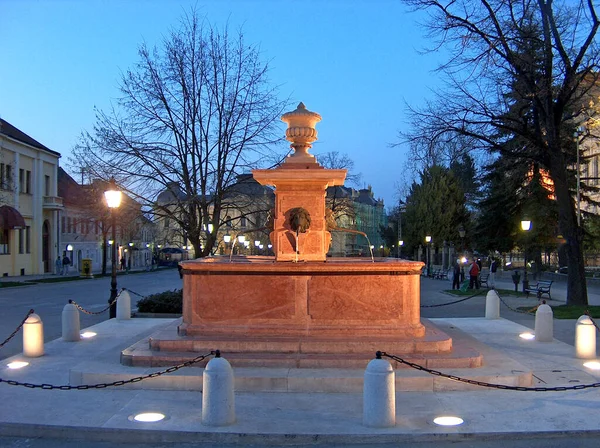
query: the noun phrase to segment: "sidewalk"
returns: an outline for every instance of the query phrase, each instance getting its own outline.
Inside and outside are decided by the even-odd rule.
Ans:
[[[0,421],[0,436],[39,437],[122,443],[225,443],[273,445],[384,444],[394,445],[436,440],[481,440],[529,437],[554,434],[558,437],[588,435],[600,435],[596,412],[588,411],[600,407],[600,396],[594,388],[564,392],[526,392],[497,390],[467,385],[463,391],[447,392],[443,387],[428,391],[396,391],[396,426],[389,428],[369,428],[362,424],[362,393],[235,392],[237,422],[227,427],[208,427],[201,424],[202,394],[196,390],[151,390],[152,384],[145,381],[127,386],[71,391],[36,389],[0,384],[2,399]],[[113,379],[132,378],[162,369],[125,367],[119,364],[119,351],[173,320],[143,319],[120,321],[113,319],[87,329],[98,333],[96,338],[69,343],[57,340],[47,344],[45,357],[29,359],[30,365],[20,370],[0,369],[0,379],[36,384],[77,384],[77,375],[92,368]],[[453,326],[496,350],[508,355],[525,370],[531,370],[537,386],[547,387],[592,384],[600,381],[600,373],[588,370],[573,356],[573,347],[558,341],[543,344],[518,338],[524,327],[504,319],[490,320],[479,318],[435,319],[440,324]],[[138,423],[131,418],[139,412],[163,412],[168,418],[156,423]],[[437,426],[431,420],[440,415],[460,416],[466,423],[456,427]],[[169,375],[188,375],[198,385],[203,369],[190,367]],[[23,360],[22,355],[9,360]]]

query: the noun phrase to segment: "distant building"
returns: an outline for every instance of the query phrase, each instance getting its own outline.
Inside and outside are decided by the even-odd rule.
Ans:
[[[93,180],[91,184],[79,184],[60,167],[58,190],[64,201],[64,209],[60,218],[61,256],[67,255],[72,263],[72,269],[76,272],[80,270],[83,259],[90,259],[92,264],[92,272],[101,270],[104,262],[109,267],[111,262],[110,241],[112,234],[110,213],[104,199],[104,192],[108,187],[107,183],[98,179]],[[152,223],[143,215],[140,204],[123,193],[121,205],[117,210],[116,242],[117,246],[117,263],[123,257],[126,261],[126,266],[133,269],[150,265],[154,240],[154,231]]]
[[[63,207],[62,198],[57,195],[57,176],[60,154],[50,149],[4,120],[0,118],[0,275],[5,276],[25,275],[49,273],[54,272],[54,261],[60,252],[58,220],[59,212]]]
[[[381,255],[380,248],[384,243],[380,233],[381,226],[387,227],[387,216],[385,212],[383,200],[375,198],[370,185],[368,188],[358,190],[348,187],[328,187],[326,200],[327,206],[332,210],[338,229],[332,232],[332,243],[329,254],[333,256],[370,256],[369,243],[373,248],[375,255]],[[353,232],[343,231],[345,230],[363,232],[366,236]]]

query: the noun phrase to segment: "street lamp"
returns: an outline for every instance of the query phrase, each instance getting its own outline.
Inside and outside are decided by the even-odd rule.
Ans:
[[[112,226],[112,239],[113,243],[112,245],[111,262],[112,266],[111,273],[111,291],[108,303],[111,304],[109,312],[109,318],[116,318],[116,312],[117,284],[117,273],[116,264],[117,260],[116,249],[116,209],[120,206],[121,200],[121,193],[117,188],[116,183],[114,178],[111,178],[109,185],[109,189],[104,193],[107,204],[111,212]]]
[[[523,292],[528,292],[525,290],[529,289],[529,284],[527,276],[527,246],[525,242],[524,247],[524,267],[523,288]],[[527,232],[530,230],[531,226],[531,221],[524,218],[521,222],[521,227],[523,231]]]
[[[430,259],[430,244],[432,240],[432,237],[428,235],[428,236],[425,237],[425,241],[427,245],[427,275],[429,278],[431,274]]]
[[[399,240],[398,243],[398,258],[401,258],[401,247],[403,246],[404,242],[403,240]]]

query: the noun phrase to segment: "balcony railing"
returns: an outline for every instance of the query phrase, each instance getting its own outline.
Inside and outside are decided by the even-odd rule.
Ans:
[[[46,209],[62,209],[63,207],[63,197],[45,196],[43,198],[43,208]]]

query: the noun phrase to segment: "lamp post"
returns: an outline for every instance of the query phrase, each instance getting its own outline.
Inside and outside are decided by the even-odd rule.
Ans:
[[[432,240],[432,237],[428,235],[428,236],[425,237],[425,239],[427,250],[427,277],[429,277],[431,276],[430,257],[430,244]]]
[[[527,276],[527,246],[528,245],[524,244],[524,267],[523,288],[523,292],[525,292],[529,288],[529,284]],[[524,218],[521,222],[521,227],[523,231],[527,232],[530,230],[531,226],[531,221]]]
[[[225,253],[227,252],[229,244],[231,240],[231,234],[230,236],[228,232],[223,236],[223,240],[225,244]]]
[[[109,318],[116,318],[116,305],[115,300],[117,297],[117,273],[116,264],[117,260],[116,249],[116,209],[120,206],[121,200],[121,193],[117,188],[116,183],[114,178],[111,178],[109,185],[109,190],[105,191],[105,198],[108,206],[111,212],[112,228],[112,242],[113,240],[111,258],[111,290],[110,297],[108,301],[111,304],[109,312]]]
[[[398,258],[401,258],[401,247],[403,246],[404,242],[403,240],[399,240],[398,243]]]

